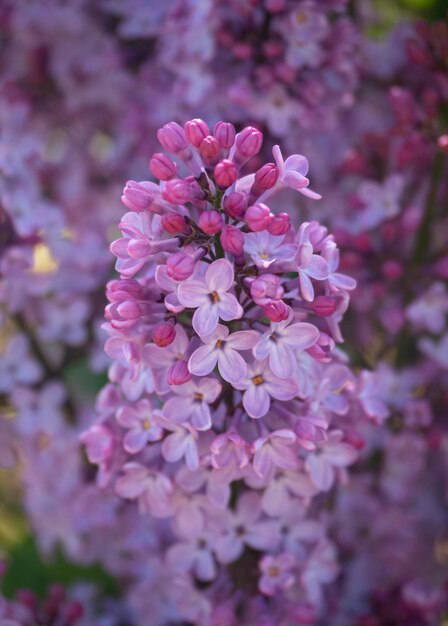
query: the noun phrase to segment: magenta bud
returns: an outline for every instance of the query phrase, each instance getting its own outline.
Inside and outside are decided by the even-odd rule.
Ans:
[[[277,300],[281,300],[284,294],[284,290],[280,283],[280,277],[272,274],[263,274],[250,282],[250,290],[251,296],[256,303],[261,306],[265,306]]]
[[[181,205],[187,203],[191,198],[191,190],[189,184],[185,180],[181,179],[174,179],[166,182],[162,192],[162,195],[164,199],[172,204],[177,204]]]
[[[238,163],[244,163],[260,151],[263,139],[263,134],[257,129],[249,126],[245,128],[239,133],[236,136],[235,142],[236,146],[236,151],[235,156]]]
[[[317,360],[320,360],[327,363],[330,359],[330,352],[334,349],[335,343],[333,339],[328,335],[326,333],[320,332],[319,338],[315,344],[309,348],[305,350],[311,356]]]
[[[223,203],[224,209],[228,215],[234,218],[242,217],[247,208],[247,197],[245,193],[239,192],[233,192],[224,197],[224,201]]]
[[[278,300],[264,306],[263,310],[265,314],[269,319],[271,321],[275,322],[279,322],[287,319],[289,314],[289,310],[287,305],[281,300]]]
[[[184,126],[186,138],[190,144],[197,148],[199,147],[204,138],[211,134],[208,126],[203,120],[199,119],[192,119],[194,120],[187,121]]]
[[[236,132],[234,126],[230,123],[220,121],[215,125],[213,133],[214,136],[217,140],[220,146],[225,149],[229,149],[233,144],[235,140]]]
[[[401,278],[404,273],[403,266],[398,261],[392,260],[388,260],[383,263],[381,270],[384,276],[389,280],[397,280]]]
[[[334,314],[337,308],[338,304],[335,298],[328,296],[320,295],[315,297],[314,301],[310,305],[313,312],[317,315],[321,317],[328,317]]]
[[[186,139],[184,130],[180,125],[175,122],[169,122],[157,131],[157,136],[160,143],[165,150],[174,154],[178,154],[187,148],[188,144]]]
[[[80,602],[76,601],[71,601],[64,609],[64,617],[65,621],[64,622],[65,626],[72,626],[84,615],[84,611],[83,607]]]
[[[276,183],[279,177],[279,171],[274,163],[267,163],[260,168],[255,174],[255,183],[258,188],[265,190],[272,188]]]
[[[149,166],[151,172],[156,178],[160,180],[165,181],[169,180],[175,176],[177,172],[177,165],[169,156],[164,153],[157,153],[152,156]]]
[[[231,253],[233,256],[238,257],[242,255],[244,251],[244,235],[237,227],[229,225],[225,225],[223,229],[221,234],[220,239],[223,249],[227,252]]]
[[[120,303],[117,308],[117,311],[121,318],[128,320],[133,320],[138,319],[141,315],[141,311],[140,307],[137,303],[130,300],[125,301]]]
[[[283,235],[287,233],[290,229],[291,225],[289,215],[286,213],[282,213],[272,216],[271,220],[267,228],[268,232],[272,235]]]
[[[101,424],[97,424],[92,426],[80,436],[80,441],[85,445],[87,457],[92,464],[99,464],[105,462],[111,455],[114,449],[114,442],[112,433],[107,427]]]
[[[187,279],[192,275],[195,265],[195,259],[181,251],[169,256],[167,263],[167,273],[173,280],[180,281]]]
[[[199,147],[199,151],[202,157],[208,162],[212,164],[216,163],[219,157],[220,150],[220,146],[218,142],[214,137],[209,135],[203,139]]]
[[[244,220],[250,229],[254,232],[259,232],[267,229],[271,220],[271,215],[270,210],[268,206],[262,203],[257,203],[247,208],[246,212],[244,216]]]
[[[163,229],[167,232],[171,234],[175,234],[179,233],[186,234],[191,231],[186,223],[184,218],[182,215],[172,212],[174,213],[168,213],[162,216],[162,220],[161,221]]]
[[[176,336],[176,332],[173,324],[169,322],[160,322],[153,327],[152,332],[152,339],[157,346],[162,348],[167,346],[171,344],[174,340]]]
[[[448,154],[448,134],[445,134],[438,137],[438,146],[441,151],[446,154]]]
[[[131,180],[126,182],[126,184],[123,190],[123,194],[121,197],[123,204],[132,211],[141,212],[149,209],[154,199],[155,195],[154,191],[149,189],[147,185]]]
[[[221,188],[225,188],[229,187],[237,180],[238,176],[238,171],[236,167],[232,161],[224,159],[215,166],[214,173],[216,182]]]
[[[16,594],[16,599],[18,603],[26,607],[33,612],[37,609],[38,605],[37,598],[33,592],[27,589],[19,589]],[[5,621],[8,622],[8,620]]]
[[[208,210],[201,213],[198,223],[202,231],[209,235],[213,235],[219,232],[222,228],[224,223],[223,219],[221,215],[218,211],[212,210]]]
[[[301,626],[310,626],[315,623],[317,618],[316,614],[316,610],[311,604],[305,603],[300,603],[294,606],[292,616],[294,619],[294,623]]]
[[[173,385],[180,385],[185,383],[192,379],[192,375],[188,369],[187,362],[184,360],[176,360],[170,367],[167,374],[167,380],[168,384]]]

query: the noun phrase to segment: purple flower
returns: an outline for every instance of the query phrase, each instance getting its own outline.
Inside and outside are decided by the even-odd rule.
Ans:
[[[305,466],[311,479],[317,487],[323,491],[328,491],[332,486],[334,482],[336,469],[346,467],[354,462],[358,455],[357,450],[347,443],[342,441],[342,431],[332,431],[328,436],[327,441],[317,451],[310,453],[305,462]]]
[[[291,430],[285,429],[280,429],[257,439],[252,444],[252,451],[254,452],[253,465],[255,472],[263,478],[267,478],[273,467],[278,467],[284,469],[295,469],[298,465],[297,453],[292,447],[296,440],[296,436]]]
[[[192,322],[194,330],[201,336],[206,335],[214,331],[220,318],[226,321],[242,318],[243,310],[234,295],[228,293],[234,283],[234,274],[233,267],[227,259],[218,259],[209,266],[202,280],[191,279],[181,284],[178,291],[179,302],[188,308],[196,308]]]
[[[263,361],[256,361],[249,366],[245,379],[240,383],[235,385],[236,389],[244,390],[243,399],[243,405],[249,416],[253,418],[260,418],[267,414],[269,410],[271,402],[271,397],[276,399],[285,401],[293,398],[298,392],[298,387],[296,383],[293,379],[283,379],[275,375],[270,368],[267,359]]]
[[[199,460],[197,444],[198,434],[189,424],[185,423],[181,425],[164,423],[164,428],[173,432],[169,435],[163,441],[161,450],[163,458],[169,462],[176,462],[185,457],[185,462],[188,468],[193,471],[198,469],[199,465]]]
[[[138,463],[128,463],[123,466],[124,475],[117,480],[115,487],[117,494],[124,498],[133,500],[137,498],[140,510],[143,514],[149,512],[156,517],[164,517],[171,514],[172,510],[170,499],[173,488],[172,484],[169,478],[165,475],[151,470]]]
[[[291,324],[293,317],[293,312],[290,308],[288,319],[277,323],[271,321],[270,330],[263,334],[260,340],[253,350],[254,355],[259,361],[269,357],[269,365],[274,374],[282,378],[290,378],[294,374],[297,367],[297,363],[295,352],[299,350],[304,350],[312,346],[317,340],[319,336],[319,331],[314,325],[302,322]]]
[[[284,161],[280,148],[277,144],[272,150],[275,161],[280,173],[276,186],[285,187],[289,187],[312,199],[318,200],[322,197],[308,188],[309,181],[306,177],[309,168],[308,161],[304,156],[296,154],[289,157]],[[270,189],[267,193],[270,193]]]
[[[244,234],[244,251],[249,254],[256,266],[261,268],[266,269],[275,262],[287,260],[293,258],[296,249],[294,244],[283,244],[285,236],[277,236],[269,234],[265,229],[264,231]]]
[[[221,535],[217,540],[215,544],[217,559],[224,564],[233,562],[241,556],[245,545],[259,551],[272,550],[278,545],[280,538],[278,526],[274,521],[262,521],[262,512],[260,504],[260,496],[252,492],[246,492],[239,497],[234,514],[228,511],[221,517],[221,523],[224,527]]]
[[[148,400],[143,398],[135,407],[129,406],[122,407],[117,413],[117,420],[120,425],[128,429],[123,441],[123,446],[126,451],[131,454],[135,454],[141,451],[145,447],[147,443],[161,439],[163,431],[159,424],[157,423],[155,413],[154,416],[151,404]]]
[[[231,383],[239,383],[246,376],[247,370],[247,366],[245,361],[238,351],[241,350],[248,350],[254,347],[257,342],[259,336],[256,331],[241,331],[230,334],[228,328],[220,324],[218,324],[214,331],[207,335],[200,337],[205,345],[200,347],[193,353],[188,362],[188,367],[191,373],[198,376],[203,376],[210,373],[218,363],[219,372],[224,379]]]
[[[221,392],[222,386],[215,378],[202,378],[198,380],[192,380],[181,385],[171,386],[176,396],[167,400],[163,408],[163,416],[168,419],[176,423],[182,423],[189,420],[194,428],[198,430],[207,430],[211,428],[212,423],[209,405],[215,401]]]
[[[301,294],[305,300],[312,302],[314,298],[314,288],[311,279],[322,281],[328,278],[329,269],[326,260],[321,256],[313,253],[313,246],[309,238],[310,223],[303,223],[299,230],[297,241],[298,247],[295,259],[297,264],[297,268],[299,276],[299,283]]]
[[[287,553],[283,553],[275,556],[269,555],[265,556],[260,562],[261,577],[259,581],[259,588],[262,593],[269,596],[274,595],[278,592],[284,591],[292,587],[296,579],[294,572],[296,565],[295,557],[291,554]]]

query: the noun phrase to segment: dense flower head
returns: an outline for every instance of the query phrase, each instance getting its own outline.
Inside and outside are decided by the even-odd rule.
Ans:
[[[340,340],[338,307],[330,304],[347,298],[357,283],[338,271],[337,245],[332,234],[316,220],[302,221],[293,204],[287,212],[276,210],[276,197],[287,187],[314,201],[321,197],[309,189],[307,158],[296,154],[284,159],[278,145],[272,150],[276,165],[268,164],[250,174],[250,161],[261,151],[263,135],[255,126],[236,131],[231,123],[219,122],[211,129],[199,118],[181,125],[170,121],[158,131],[158,139],[168,154],[159,153],[151,159],[151,171],[159,181],[127,182],[122,200],[129,212],[120,221],[121,238],[111,244],[120,277],[108,283],[106,352],[115,360],[109,375],[116,391],[100,410],[99,422],[83,435],[91,461],[100,465],[99,479],[109,481],[122,498],[138,501],[139,510],[157,518],[172,518],[173,534],[165,563],[176,572],[207,582],[232,574],[225,567],[240,558],[247,549],[256,550],[260,559],[259,591],[262,595],[291,594],[292,604],[302,601],[320,610],[323,600],[321,587],[336,576],[335,552],[330,541],[317,531],[302,539],[282,536],[281,527],[300,510],[304,525],[320,523],[306,520],[306,511],[315,495],[328,491],[358,457],[347,415],[354,400],[355,378],[334,347]],[[105,443],[106,430],[114,434],[114,443]],[[133,190],[146,190],[142,203]],[[320,559],[330,561],[321,572]]]

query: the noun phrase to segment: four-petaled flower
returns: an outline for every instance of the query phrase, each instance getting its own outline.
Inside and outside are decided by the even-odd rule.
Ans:
[[[226,259],[218,259],[211,264],[207,270],[203,279],[189,279],[180,285],[178,291],[178,299],[186,308],[196,308],[192,321],[193,328],[199,336],[207,335],[215,330],[219,320],[229,321],[241,318],[243,314],[243,309],[234,295],[228,293],[234,282],[234,272],[232,264]]]
[[[271,402],[271,397],[283,401],[289,400],[298,394],[298,387],[296,382],[292,379],[283,379],[275,375],[269,366],[267,358],[263,361],[256,361],[249,366],[246,376],[241,383],[235,385],[236,389],[244,390],[243,399],[243,406],[250,417],[255,418],[260,418],[267,414],[269,410]]]
[[[145,447],[148,442],[161,439],[163,431],[154,416],[151,404],[148,400],[143,399],[137,403],[136,407],[128,406],[120,408],[117,414],[117,421],[122,426],[129,429],[123,440],[123,446],[126,451],[131,454],[135,454],[141,451]]]
[[[188,367],[191,373],[198,376],[203,376],[210,373],[218,364],[219,371],[222,377],[227,381],[231,383],[238,383],[244,378],[247,372],[247,366],[245,361],[237,350],[248,350],[254,347],[258,340],[259,334],[255,331],[241,331],[230,334],[228,328],[220,324],[218,324],[214,331],[207,335],[200,337],[205,345],[198,348],[191,356],[188,363]]]
[[[192,380],[180,385],[176,385],[171,387],[176,396],[169,398],[163,408],[163,416],[172,422],[179,423],[190,421],[192,426],[198,430],[206,430],[210,429],[212,423],[209,405],[216,400],[221,391],[221,385],[215,378],[203,378],[199,380]]]
[[[259,342],[253,350],[254,355],[259,361],[269,357],[269,364],[274,374],[282,378],[288,378],[292,376],[297,368],[297,363],[295,352],[300,350],[304,350],[312,346],[317,340],[319,336],[319,331],[314,325],[305,322],[291,323],[293,319],[293,313],[291,309],[289,315],[286,320],[279,322],[271,322],[270,330],[263,334]]]

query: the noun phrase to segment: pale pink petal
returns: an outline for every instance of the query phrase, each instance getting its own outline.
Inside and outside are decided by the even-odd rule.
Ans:
[[[273,397],[279,400],[287,401],[293,398],[297,395],[298,391],[298,387],[296,382],[292,379],[284,379],[277,377],[274,377],[265,383],[266,391]]]
[[[312,454],[306,459],[306,467],[309,473],[311,479],[314,484],[323,491],[328,491],[331,487],[334,481],[334,471],[331,465],[328,463],[320,456]]]
[[[313,254],[309,264],[306,269],[307,274],[312,278],[319,280],[325,280],[328,276],[328,266],[326,260],[322,257],[318,255]]]
[[[131,454],[135,454],[141,451],[146,445],[148,440],[146,431],[140,428],[136,429],[133,429],[127,432],[123,440],[123,446],[126,451]]]
[[[208,300],[209,292],[203,281],[192,279],[180,284],[178,290],[178,298],[181,304],[189,308],[196,308]]]
[[[195,572],[199,580],[205,581],[209,581],[213,580],[216,576],[216,565],[212,555],[209,551],[205,550],[201,550],[197,556],[196,561]]]
[[[310,279],[304,270],[299,269],[298,274],[299,272],[299,278],[300,288],[301,294],[306,301],[311,302],[314,300],[314,288]]]
[[[319,337],[319,331],[314,325],[307,323],[297,323],[289,326],[284,332],[285,337],[287,337],[288,345],[301,350],[307,349],[313,345]]]
[[[211,292],[215,291],[221,294],[229,290],[234,281],[234,272],[232,264],[226,259],[218,259],[211,264],[207,270],[205,276],[205,282],[210,293]]]
[[[198,430],[206,430],[210,429],[212,424],[211,419],[210,411],[208,405],[203,402],[195,402],[192,404],[191,419],[191,423],[194,428]]]
[[[356,288],[357,284],[356,280],[349,276],[339,273],[332,273],[329,277],[331,284],[340,289],[346,290],[350,291]]]
[[[259,333],[255,331],[247,330],[249,331],[241,331],[235,332],[228,336],[226,343],[233,349],[237,350],[241,350],[252,349],[256,345],[259,338]]]
[[[218,351],[218,365],[221,376],[227,381],[231,383],[241,383],[242,379],[246,376],[247,370],[247,366],[242,356],[235,350],[227,348],[226,349]]]
[[[163,413],[164,417],[177,423],[181,423],[186,421],[190,417],[192,409],[191,403],[182,397],[173,397],[168,399],[163,408]]]
[[[205,345],[198,348],[191,356],[188,362],[188,368],[191,373],[198,376],[203,376],[208,374],[215,368],[218,358],[218,351],[209,345]]]
[[[183,456],[185,452],[186,444],[186,438],[184,432],[179,431],[171,434],[166,437],[163,442],[161,448],[162,454],[166,461],[171,462],[175,462],[180,460]]]
[[[244,312],[243,309],[237,300],[232,294],[225,293],[220,296],[220,301],[216,305],[219,312],[219,315],[223,320],[228,321],[241,318]]]
[[[253,418],[261,418],[268,412],[270,405],[270,396],[264,388],[263,384],[258,385],[251,385],[246,391],[243,396],[243,405],[249,416]]]
[[[284,345],[284,342],[271,342],[269,361],[270,367],[275,374],[281,378],[288,378],[293,375],[297,367],[297,361],[293,352],[290,348]]]
[[[195,312],[192,319],[192,324],[196,333],[201,336],[211,333],[217,326],[219,319],[218,306],[209,301],[207,301],[199,307]]]

